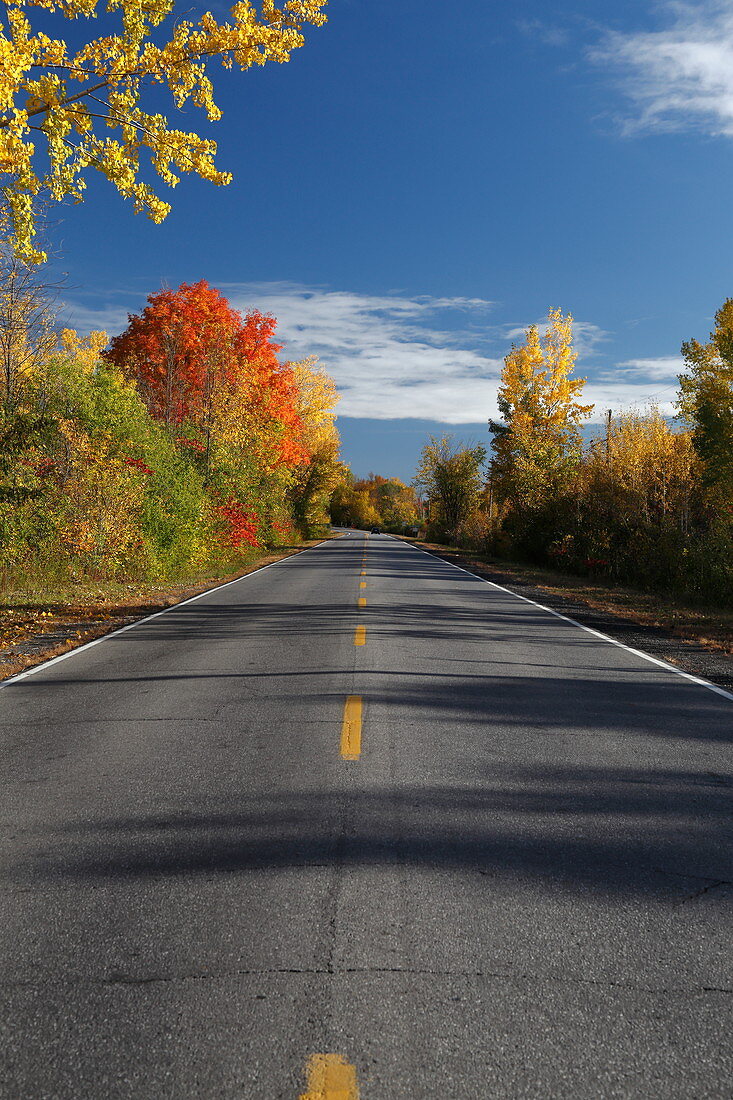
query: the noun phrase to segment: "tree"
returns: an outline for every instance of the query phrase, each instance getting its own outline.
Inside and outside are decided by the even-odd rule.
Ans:
[[[328,523],[328,506],[330,497],[340,478],[339,448],[340,442],[335,423],[335,407],[339,399],[334,381],[318,363],[316,357],[310,357],[300,362],[289,363],[297,391],[296,406],[301,425],[300,440],[307,454],[307,459],[293,470],[290,494],[295,519],[304,534],[319,525]]]
[[[276,536],[278,527],[289,523],[288,495],[294,469],[308,461],[308,451],[302,440],[303,426],[298,408],[298,388],[292,367],[277,360],[280,347],[274,340],[276,320],[253,309],[243,318],[218,291],[204,281],[151,295],[142,314],[131,316],[127,330],[113,341],[105,357],[137,384],[151,414],[175,431],[178,444],[199,462],[206,486],[226,510],[225,520],[230,525],[241,511],[241,523],[256,524],[259,541]]]
[[[308,453],[303,441],[303,425],[298,408],[299,394],[293,364],[280,362],[277,355],[282,346],[274,342],[276,318],[251,309],[240,321],[240,328],[233,341],[233,369],[220,376],[223,383],[215,386],[211,415],[216,442],[222,447],[234,448],[256,460],[263,471],[297,467],[307,461]]]
[[[139,315],[129,315],[128,329],[112,340],[106,358],[120,368],[126,376],[134,379],[152,415],[169,426],[189,421],[205,429],[217,385],[224,381],[231,382],[237,373],[237,354],[243,351],[242,318],[218,291],[203,280],[195,284],[183,284],[176,290],[162,290],[148,296],[148,304]]]
[[[486,450],[483,446],[463,447],[454,443],[449,435],[439,439],[433,436],[422,450],[414,484],[425,493],[431,510],[431,523],[437,522],[444,526],[448,533],[454,536],[460,525],[477,505],[482,487],[482,468],[486,458]]]
[[[543,338],[534,324],[527,331],[524,346],[514,346],[506,357],[498,397],[498,405],[504,423],[490,421],[489,426],[493,436],[492,481],[504,498],[510,500],[513,507],[540,508],[566,487],[580,459],[581,447],[580,423],[593,409],[593,405],[582,405],[578,400],[586,380],[571,378],[576,356],[572,349],[572,316],[564,317],[559,309],[549,312],[548,325]]]
[[[84,172],[90,168],[102,173],[135,208],[159,223],[171,209],[142,177],[141,154],[148,154],[151,171],[172,188],[179,182],[179,172],[192,172],[218,185],[230,183],[231,175],[215,167],[216,142],[175,128],[153,108],[154,85],[166,85],[177,112],[190,101],[213,122],[221,118],[208,68],[216,58],[228,69],[236,65],[243,71],[270,61],[287,62],[293,50],[303,45],[304,24],[323,25],[325,0],[288,0],[279,9],[273,0],[238,0],[230,10],[231,21],[219,23],[209,11],[202,14],[196,24],[188,19],[189,9],[175,16],[175,0],[116,0],[108,5],[101,36],[89,38],[78,50],[32,26],[29,16],[34,0],[8,0],[5,26],[0,34],[0,169],[8,177],[3,189],[19,254],[26,259],[44,259],[44,254],[34,248],[34,201],[42,190],[57,202],[67,197],[81,202],[85,186]],[[39,7],[72,20],[96,19],[101,0],[38,0]],[[169,19],[169,35],[155,33]],[[111,24],[119,12],[120,26]]]
[[[397,478],[387,478],[370,472],[367,478],[354,481],[354,489],[360,493],[367,493],[370,504],[377,518],[371,521],[387,528],[401,529],[407,526],[414,526],[417,522],[417,502],[414,489],[407,486]]]
[[[296,405],[297,388],[291,367],[276,358],[281,346],[274,342],[276,320],[253,309],[243,318],[216,289],[203,280],[195,284],[182,284],[176,291],[163,290],[148,296],[148,304],[139,315],[130,315],[127,330],[112,340],[105,357],[135,381],[152,415],[170,427],[186,425],[198,436],[193,442],[204,449],[208,460],[213,437],[221,444],[260,450],[264,463],[300,464],[307,456],[299,439],[301,424]]]
[[[593,441],[584,456],[574,488],[574,506],[568,512],[566,530],[548,553],[560,563],[574,559],[576,565],[591,562],[619,578],[661,586],[674,584],[690,561],[686,546],[689,534],[691,503],[699,482],[699,462],[692,445],[690,432],[675,431],[658,409],[653,406],[644,412],[624,411],[610,422],[605,438]]]
[[[6,415],[15,410],[24,383],[45,359],[56,345],[56,311],[53,304],[54,293],[58,288],[39,278],[36,267],[21,260],[12,249],[0,246],[0,399]]]
[[[352,517],[352,503],[354,487],[354,480],[352,472],[349,467],[339,462],[334,477],[335,483],[331,493],[329,505],[329,511],[331,523],[340,526],[350,526],[354,521]]]
[[[715,315],[716,327],[710,335],[710,342],[704,345],[693,339],[681,345],[688,372],[680,376],[679,413],[692,429],[693,445],[702,462],[702,478],[707,501],[714,509],[729,508],[733,502],[733,299],[727,299]]]
[[[376,490],[376,505],[381,517],[382,525],[388,528],[403,528],[418,525],[417,501],[414,488],[406,485],[398,478],[382,479]]]

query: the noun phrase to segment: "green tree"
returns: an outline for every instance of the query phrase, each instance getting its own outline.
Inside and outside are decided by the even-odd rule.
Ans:
[[[694,339],[684,343],[681,350],[688,370],[679,377],[680,385],[678,404],[680,415],[692,428],[693,445],[702,462],[702,481],[707,502],[715,509],[728,508],[733,502],[733,299],[727,299],[715,315],[716,326],[708,344],[701,344]]]
[[[443,528],[449,536],[454,537],[459,527],[473,509],[477,507],[483,485],[482,470],[486,457],[486,449],[481,446],[468,447],[455,443],[449,435],[440,438],[432,437],[423,448],[414,481],[415,486],[426,496],[430,509],[430,522]]]

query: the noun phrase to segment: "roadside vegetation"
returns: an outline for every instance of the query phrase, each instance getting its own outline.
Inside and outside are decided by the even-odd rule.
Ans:
[[[305,30],[325,24],[325,0],[237,5],[222,22],[200,9],[181,22],[167,0],[146,7],[122,0],[115,11],[73,0],[66,5],[47,4],[56,14],[53,34],[61,34],[68,18],[71,38],[48,37],[29,10],[12,12],[2,33],[5,47],[0,124],[0,649],[56,630],[62,649],[87,629],[162,606],[200,587],[290,552],[327,533],[329,493],[341,474],[334,408],[337,398],[333,382],[312,357],[296,363],[280,360],[275,319],[253,310],[242,317],[206,281],[152,293],[144,310],[110,343],[105,333],[80,334],[58,328],[54,299],[60,288],[49,284],[38,227],[59,203],[84,201],[88,177],[103,176],[135,210],[160,223],[171,208],[156,187],[175,188],[182,173],[192,173],[218,186],[233,178],[215,165],[216,142],[172,125],[160,111],[167,94],[178,115],[188,106],[202,111],[208,124],[219,120],[212,67],[250,69],[287,61],[305,42]]]
[[[82,338],[70,329],[55,333],[53,311],[26,268],[11,255],[0,283],[1,380],[0,388],[0,585],[7,604],[10,594],[58,591],[89,583],[185,583],[199,578],[231,575],[268,548],[290,545],[327,532],[329,495],[340,473],[334,411],[337,398],[333,382],[312,358],[296,363],[280,362],[275,319],[253,310],[243,317],[206,281],[150,294],[146,307],[111,344],[102,332]]]
[[[693,339],[682,346],[686,370],[681,376],[677,420],[671,421],[655,407],[608,416],[604,431],[584,445],[581,427],[594,408],[582,402],[583,379],[573,377],[572,318],[552,311],[544,334],[532,325],[522,346],[514,346],[506,358],[498,400],[502,419],[489,425],[492,439],[490,458],[482,447],[461,446],[446,438],[426,443],[415,482],[425,500],[426,538],[505,561],[515,561],[683,600],[690,605],[733,609],[733,300],[728,299],[716,315],[716,326],[706,345]]]

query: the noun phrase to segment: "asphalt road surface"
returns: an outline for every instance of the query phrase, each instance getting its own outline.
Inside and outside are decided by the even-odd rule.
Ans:
[[[132,626],[0,689],[0,738],[2,766],[0,1096],[14,1098],[209,1098],[277,1100],[467,1100],[501,1097],[729,1097],[733,1095],[731,761],[733,701],[395,539],[353,532]]]

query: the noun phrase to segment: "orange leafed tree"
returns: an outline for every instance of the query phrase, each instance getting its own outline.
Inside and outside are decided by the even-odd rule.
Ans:
[[[228,441],[261,449],[263,444],[274,452],[268,456],[272,462],[295,466],[306,457],[298,438],[301,426],[297,406],[297,390],[292,370],[276,358],[281,348],[274,340],[276,320],[253,309],[242,317],[220,292],[203,280],[193,284],[183,284],[176,290],[162,290],[149,296],[147,305],[139,315],[130,315],[127,330],[113,340],[105,356],[136,382],[151,413],[171,427],[188,425],[205,437],[207,449],[212,431]]]

